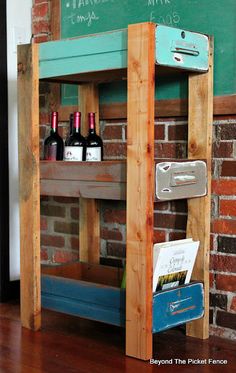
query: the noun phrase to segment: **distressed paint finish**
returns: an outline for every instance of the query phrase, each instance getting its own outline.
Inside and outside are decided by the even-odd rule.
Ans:
[[[41,279],[42,287],[42,306],[55,311],[73,315],[114,325],[124,327],[125,325],[125,303],[126,293],[125,289],[102,285],[95,283],[78,280],[46,274],[43,274]],[[153,294],[153,316],[152,333],[159,332],[191,321],[202,317],[204,312],[203,296],[204,292],[202,283],[193,283],[179,287],[159,292]]]
[[[127,29],[86,36],[73,39],[53,41],[40,44],[39,49],[39,69],[40,79],[88,73],[97,73],[110,70],[122,70],[127,68],[127,44],[128,34]],[[187,70],[204,71],[208,70],[208,40],[207,36],[188,31],[183,30],[160,25],[156,26],[156,63],[163,66],[175,67]],[[182,38],[183,32],[186,37]]]
[[[209,66],[208,58],[209,52],[209,43],[208,38],[206,35],[166,26],[161,25],[157,25],[156,30],[156,60],[157,64],[177,68],[198,71],[207,71]]]
[[[72,39],[41,43],[39,47],[40,65],[40,79],[73,74],[79,74],[89,72],[108,70],[121,69],[127,67],[127,29],[116,31]]]
[[[124,325],[125,321],[125,291],[118,288],[102,285],[58,277],[54,276],[42,275],[42,306],[49,309],[73,315],[107,323],[119,326]]]
[[[158,292],[153,294],[153,333],[159,332],[168,329],[188,322],[202,317],[204,313],[204,291],[202,283],[192,283],[194,284],[185,285],[178,288]]]

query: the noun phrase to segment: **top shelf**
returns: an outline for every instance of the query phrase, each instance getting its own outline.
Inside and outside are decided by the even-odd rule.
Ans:
[[[128,29],[114,31],[76,38],[48,42],[39,44],[39,78],[52,81],[76,84],[94,81],[101,82],[119,80],[127,78],[127,59]],[[160,25],[156,25],[155,38],[155,64],[158,66],[156,70],[162,74],[181,71],[192,71],[205,72],[208,70],[209,40],[206,35]]]

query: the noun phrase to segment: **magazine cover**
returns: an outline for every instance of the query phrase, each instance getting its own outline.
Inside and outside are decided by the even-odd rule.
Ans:
[[[175,287],[180,285],[189,283],[197,253],[199,245],[199,241],[194,241],[190,238],[191,239],[187,239],[154,244],[153,261],[153,292],[166,289]]]

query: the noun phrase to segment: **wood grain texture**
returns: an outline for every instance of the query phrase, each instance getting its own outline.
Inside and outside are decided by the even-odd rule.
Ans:
[[[85,262],[94,263],[99,263],[100,255],[100,218],[99,201],[95,199],[80,198],[80,212],[79,223],[80,229],[79,233],[80,241],[80,260]],[[96,112],[96,130],[99,134],[99,106],[98,87],[93,84],[86,84],[79,87],[79,109],[82,114],[82,124],[81,131],[84,136],[86,136],[88,132],[88,112]]]
[[[20,244],[21,252],[20,256],[21,264],[21,318],[23,326],[35,330],[40,328],[41,323],[40,278],[40,212],[39,167],[39,112],[38,59],[38,44],[31,45],[23,45],[18,48],[18,117],[19,125],[18,129],[19,157],[20,219]]]
[[[154,64],[155,25],[150,23],[129,26],[128,31],[128,123],[127,146],[127,253],[126,264],[127,276],[126,299],[126,354],[146,361],[152,357],[152,261],[153,239],[153,213],[154,191],[154,172],[153,168],[154,160],[154,78],[155,71]]]
[[[60,2],[57,0],[51,0],[51,5],[50,3],[51,9],[51,39],[54,40],[59,40],[61,35],[60,28],[61,28],[60,23],[61,14],[60,7]]]
[[[209,62],[209,69],[208,73],[200,75],[196,74],[189,76],[189,128],[188,155],[190,159],[195,159],[201,157],[205,158],[207,162],[208,195],[204,197],[188,200],[188,210],[187,233],[187,237],[191,237],[195,240],[200,240],[200,245],[192,276],[193,279],[204,281],[205,299],[205,312],[204,317],[187,325],[187,335],[203,338],[208,338],[209,334],[209,262],[210,240],[211,199],[211,159],[212,145],[213,101],[213,40],[211,40]]]
[[[188,112],[188,99],[170,99],[168,100],[155,100],[155,117],[161,118],[170,117],[178,117],[187,116]],[[100,112],[100,120],[121,119],[127,119],[127,104],[122,102],[123,103],[114,103],[116,102],[108,104],[101,104],[99,108]],[[236,114],[236,95],[230,95],[226,96],[215,96],[213,101],[214,105],[214,115],[227,115]],[[57,102],[56,106],[59,112],[59,116],[62,121],[68,120],[70,113],[78,109],[76,106],[60,106],[60,100],[55,100],[55,94],[51,96],[53,96],[53,106]]]

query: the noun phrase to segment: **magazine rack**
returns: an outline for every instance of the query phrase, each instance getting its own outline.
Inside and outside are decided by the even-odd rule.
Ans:
[[[212,114],[212,40],[203,35],[148,23],[129,25],[128,29],[68,40],[20,46],[18,50],[20,195],[21,243],[21,318],[23,326],[35,330],[41,327],[41,278],[42,282],[42,306],[69,313],[126,326],[126,354],[145,360],[152,358],[152,333],[174,325],[202,317],[187,324],[187,334],[201,338],[208,338],[209,309],[209,277],[208,268],[210,225],[211,150]],[[153,207],[155,186],[154,179],[154,96],[155,74],[167,74],[179,71],[189,73],[189,118],[188,159],[203,159],[207,164],[208,192],[206,196],[188,199],[187,236],[200,241],[200,248],[192,277],[199,282],[161,293],[152,294]],[[127,163],[111,161],[94,164],[55,162],[45,164],[39,161],[39,126],[38,89],[39,79],[80,84],[80,110],[85,116],[88,111],[99,111],[97,84],[101,82],[127,78],[128,90],[128,118]],[[45,274],[41,276],[40,263],[40,194],[74,196],[80,197],[80,256],[81,262],[44,270]],[[98,201],[94,198],[127,199],[127,236],[126,261],[127,281],[126,292],[120,288],[122,273],[120,269],[99,266],[99,242],[100,226]],[[193,295],[193,304],[187,304],[186,308],[191,312],[173,323],[163,321],[168,312],[165,306],[182,298],[187,299]],[[183,315],[183,309],[175,314]],[[193,309],[198,312],[190,315]]]

